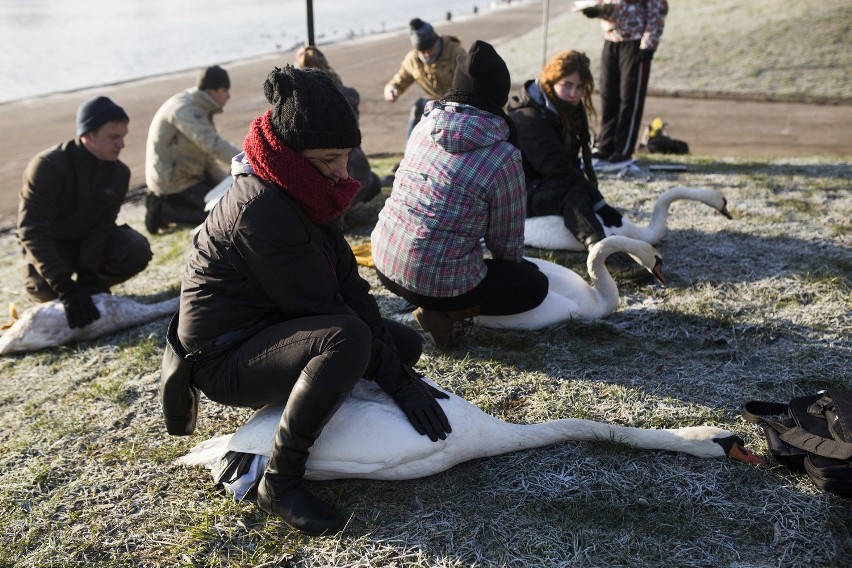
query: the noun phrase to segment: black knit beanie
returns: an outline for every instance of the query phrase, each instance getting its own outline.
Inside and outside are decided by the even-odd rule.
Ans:
[[[218,66],[211,66],[202,70],[199,74],[197,80],[197,87],[199,90],[210,89],[216,89],[221,88],[230,89],[230,82],[228,74],[224,69]]]
[[[124,120],[129,121],[129,117],[123,109],[106,96],[97,96],[86,101],[78,108],[76,116],[76,135],[81,136],[98,128],[108,122],[116,120]]]
[[[454,75],[452,88],[445,93],[441,100],[469,105],[501,117],[507,123],[510,132],[508,141],[517,147],[517,132],[513,121],[503,109],[508,100],[511,83],[509,71],[504,61],[489,43],[477,40],[472,44],[468,53],[457,58],[457,65]]]
[[[465,91],[486,99],[492,102],[499,107],[503,107],[507,103],[511,85],[510,74],[505,62],[490,44],[480,40],[475,40],[471,46],[467,54],[458,57],[452,85],[453,90]]]
[[[429,23],[425,22],[418,18],[410,20],[410,38],[412,46],[419,51],[424,51],[430,49],[439,39],[434,29]]]
[[[353,148],[361,144],[361,135],[354,112],[340,91],[326,74],[320,70],[312,68],[301,69],[288,65],[282,69],[276,67],[269,74],[264,83],[264,91],[267,101],[273,105],[271,120],[274,133],[288,147],[296,151],[308,149]]]

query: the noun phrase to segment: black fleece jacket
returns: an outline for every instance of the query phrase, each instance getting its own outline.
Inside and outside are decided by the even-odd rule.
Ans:
[[[360,277],[354,256],[337,222],[320,225],[313,223],[298,204],[276,185],[252,175],[239,175],[230,189],[209,216],[198,235],[183,278],[178,333],[179,340],[188,351],[195,350],[233,331],[249,326],[258,321],[284,321],[305,316],[337,314],[355,315],[364,321],[372,331],[372,357],[365,374],[388,392],[393,392],[411,376],[400,360],[392,337],[385,327],[375,299],[369,292],[370,284]]]

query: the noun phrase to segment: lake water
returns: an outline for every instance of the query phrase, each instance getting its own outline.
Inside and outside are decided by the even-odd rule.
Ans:
[[[195,68],[289,50],[305,43],[307,36],[307,0],[0,0],[0,103]],[[427,3],[404,0],[313,0],[314,38],[317,44],[407,28],[410,18],[419,17],[436,25],[445,20],[448,11],[455,17],[470,16],[476,6],[482,12],[489,2],[472,0],[439,0]]]

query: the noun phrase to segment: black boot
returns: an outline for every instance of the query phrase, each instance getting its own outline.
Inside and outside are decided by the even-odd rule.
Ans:
[[[305,465],[309,455],[309,450],[327,422],[349,394],[329,391],[316,384],[303,373],[294,386],[285,407],[274,442],[272,453],[264,474],[258,485],[257,504],[263,510],[280,518],[293,529],[312,536],[327,535],[339,532],[345,526],[345,519],[332,507],[310,493],[304,486]]]
[[[162,224],[162,213],[161,209],[162,205],[161,199],[150,191],[146,196],[146,209],[145,222],[146,230],[152,235],[157,235]]]

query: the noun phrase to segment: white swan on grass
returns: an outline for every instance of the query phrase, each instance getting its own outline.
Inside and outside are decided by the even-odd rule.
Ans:
[[[644,241],[653,245],[658,244],[663,238],[667,231],[668,210],[672,202],[678,200],[692,200],[702,202],[715,209],[727,218],[731,219],[724,194],[715,190],[679,186],[669,189],[659,196],[654,205],[650,222],[642,228],[623,216],[621,227],[608,226],[598,217],[603,227],[606,236],[621,235]],[[525,220],[525,245],[554,250],[584,251],[586,249],[565,226],[561,215],[549,215],[529,218]]]
[[[152,304],[143,304],[126,297],[103,293],[91,296],[101,316],[86,327],[73,329],[68,326],[63,304],[58,300],[42,303],[28,309],[7,329],[0,339],[0,355],[30,351],[61,345],[74,341],[88,340],[174,313],[178,309],[179,297]]]
[[[642,241],[622,236],[610,236],[596,243],[590,251],[587,260],[587,269],[593,284],[588,284],[581,276],[566,267],[537,258],[528,258],[548,277],[549,285],[548,294],[540,305],[526,312],[503,316],[478,316],[475,320],[477,324],[485,327],[501,329],[529,329],[534,330],[573,319],[591,320],[609,316],[618,306],[619,294],[617,285],[605,266],[605,258],[616,252],[626,252],[653,275],[661,284],[666,285],[662,272],[662,259],[660,253],[651,245]]]
[[[614,425],[585,419],[571,418],[535,424],[512,424],[493,417],[466,400],[448,392],[450,399],[438,399],[453,429],[446,439],[433,442],[416,432],[393,400],[373,382],[362,380],[327,424],[312,448],[307,463],[306,478],[313,480],[356,478],[387,480],[415,479],[439,473],[465,461],[570,441],[608,440],[643,449],[681,452],[704,458],[719,458],[727,456],[749,463],[758,463],[759,459],[743,448],[741,440],[729,431],[714,426],[701,426],[667,429],[647,429]],[[283,409],[281,404],[267,406],[259,410],[236,432],[207,440],[197,445],[176,461],[186,466],[206,466],[212,470],[228,450],[255,455],[251,469],[236,483],[225,486],[241,500],[261,474],[270,453]]]

